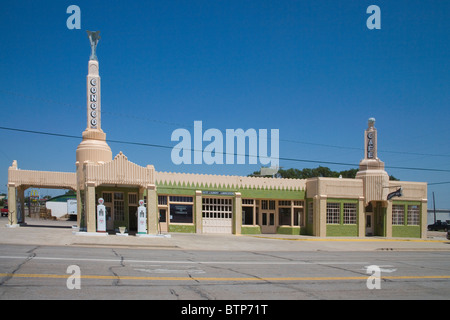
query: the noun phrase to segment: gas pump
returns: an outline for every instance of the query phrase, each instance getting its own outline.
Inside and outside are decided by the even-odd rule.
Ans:
[[[102,204],[104,203],[104,199],[103,198],[99,198],[98,201],[99,204],[97,206],[97,232],[106,232],[106,207]]]
[[[146,208],[143,200],[140,200],[139,202],[138,213],[138,234],[147,234],[147,217]]]

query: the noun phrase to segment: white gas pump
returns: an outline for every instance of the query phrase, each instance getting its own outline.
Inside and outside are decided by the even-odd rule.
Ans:
[[[102,204],[104,203],[104,199],[103,198],[99,198],[98,201],[99,204],[97,206],[97,232],[106,232],[106,207]]]
[[[139,202],[138,213],[138,234],[147,234],[147,217],[146,208],[143,200],[140,200]]]

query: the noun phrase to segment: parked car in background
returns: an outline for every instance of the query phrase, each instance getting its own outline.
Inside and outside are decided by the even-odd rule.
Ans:
[[[445,222],[443,222],[439,220],[437,220],[437,222],[433,224],[428,225],[428,231],[446,231],[450,230],[450,225]]]
[[[1,214],[2,218],[4,216],[8,216],[8,206],[3,207],[5,208],[1,208]]]

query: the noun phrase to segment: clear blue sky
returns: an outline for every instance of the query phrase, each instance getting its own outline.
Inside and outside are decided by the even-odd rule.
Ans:
[[[86,78],[90,47],[85,30],[100,30],[101,39],[97,49],[102,80],[102,127],[109,139],[175,146],[169,137],[176,128],[186,128],[192,132],[194,120],[202,120],[204,129],[217,128],[225,134],[225,129],[280,129],[280,157],[349,163],[357,165],[363,156],[363,133],[369,117],[375,117],[378,131],[379,156],[387,165],[450,170],[450,1],[284,1],[220,1],[216,0],[186,1],[19,1],[4,0],[0,12],[0,94],[1,126],[81,136],[86,126]],[[2,147],[0,151],[0,192],[6,192],[7,169],[15,159],[21,169],[75,172],[75,150],[81,140],[0,130]],[[123,150],[129,160],[143,166],[153,163],[158,171],[168,171],[246,175],[259,169],[259,165],[173,165],[169,150],[114,143],[110,143],[114,155]],[[417,171],[387,168],[388,173],[407,181],[450,182],[450,172]],[[429,185],[429,207],[435,191],[437,208],[450,208],[450,184]],[[73,3],[81,8],[81,30],[68,30],[66,8]],[[366,8],[373,3],[381,8],[381,30],[368,30]],[[283,168],[313,168],[320,164],[280,160]],[[346,170],[353,166],[324,165],[334,170]]]

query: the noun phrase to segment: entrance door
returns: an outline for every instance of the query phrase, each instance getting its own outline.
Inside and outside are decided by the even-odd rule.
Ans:
[[[103,192],[102,195],[106,209],[106,227],[107,231],[114,231],[115,221],[117,225],[122,226],[126,226],[125,216],[124,199],[124,192]]]
[[[115,224],[118,227],[123,226],[127,226],[127,224],[125,220],[125,208],[124,193],[122,192],[114,192],[113,195],[114,196],[113,203],[113,218],[114,216],[113,224],[113,229]]]
[[[381,202],[377,202],[374,206],[374,215],[373,219],[374,235],[385,237],[386,235],[386,228],[385,230],[386,222],[386,207],[383,207],[383,203]]]
[[[138,202],[138,195],[139,194],[130,192],[129,194],[128,192],[128,211],[129,219],[128,217],[129,223],[128,222],[129,227],[129,231],[137,231],[137,222],[138,216],[137,218]]]
[[[277,226],[275,222],[276,222],[276,204],[274,200],[261,200],[261,211],[260,215],[261,227],[261,232],[264,233],[276,233],[276,230]]]
[[[161,232],[168,232],[168,225],[167,220],[168,222],[167,215],[167,209],[159,209],[159,227]]]
[[[262,211],[264,212],[261,212],[261,232],[264,233],[276,233],[275,216],[275,212],[266,211]]]
[[[109,231],[114,230],[114,216],[112,192],[104,192],[103,191],[102,196],[104,200],[104,204],[106,209],[106,230]]]
[[[373,221],[374,216],[373,212],[366,212],[366,236],[373,236],[374,234],[374,221]]]

